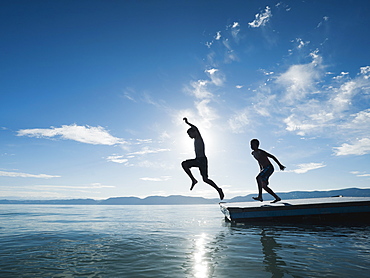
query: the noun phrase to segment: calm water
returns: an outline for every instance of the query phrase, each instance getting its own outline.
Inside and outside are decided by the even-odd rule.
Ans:
[[[0,277],[179,277],[369,277],[370,259],[370,226],[361,227],[283,225],[276,224],[266,225],[233,225],[225,222],[217,205],[179,206],[94,206],[0,205]]]

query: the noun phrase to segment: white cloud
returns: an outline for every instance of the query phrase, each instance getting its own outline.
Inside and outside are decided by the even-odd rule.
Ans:
[[[108,156],[106,159],[111,162],[120,163],[120,164],[128,162],[128,159],[124,158],[124,156],[116,155],[111,155],[113,156]]]
[[[333,79],[338,80],[342,79],[347,76],[348,76],[349,72],[341,72],[341,74],[337,76],[333,77]],[[330,73],[328,74],[333,74],[331,73]]]
[[[210,101],[211,100],[207,99],[195,103],[198,114],[202,120],[205,127],[210,127],[211,125],[211,121],[216,119],[219,118],[219,117],[215,110],[209,105]]]
[[[323,25],[323,22],[325,22],[329,20],[329,17],[328,16],[324,16],[323,19],[323,21],[319,22],[318,26],[317,24],[317,28],[318,28]]]
[[[370,177],[370,174],[362,172],[357,171],[353,171],[349,173],[356,175],[358,177]]]
[[[322,77],[323,72],[322,70],[323,68],[321,64],[321,57],[314,53],[310,53],[313,58],[312,62],[305,64],[294,65],[290,66],[287,71],[279,75],[276,79],[276,84],[282,86],[286,92],[283,102],[288,102],[288,104],[292,104],[305,98],[308,94],[317,92],[315,85],[318,80]]]
[[[234,22],[232,26],[231,33],[232,36],[237,43],[239,40],[238,33],[239,35],[240,29],[240,24],[238,22]]]
[[[64,125],[59,128],[52,127],[48,129],[27,129],[19,130],[17,136],[25,136],[42,138],[45,137],[50,138],[59,136],[63,139],[73,140],[84,143],[98,145],[96,144],[106,145],[110,145],[121,144],[125,143],[124,140],[115,137],[109,134],[104,128],[99,126],[95,127],[87,126],[79,126],[75,124],[71,125]]]
[[[142,150],[135,152],[129,153],[129,155],[143,155],[155,153],[166,152],[171,150],[169,149],[158,148],[156,149],[152,149],[146,146],[147,147],[143,147]]]
[[[360,74],[364,76],[363,77],[366,79],[369,79],[370,77],[370,66],[364,66],[366,67],[361,67],[360,70]]]
[[[237,113],[231,118],[228,121],[229,126],[231,129],[233,133],[240,133],[244,131],[244,127],[250,124],[249,113],[250,112],[246,109]]]
[[[214,95],[213,94],[209,92],[207,86],[209,82],[210,81],[202,80],[197,80],[199,81],[194,81],[190,83],[191,89],[189,89],[187,90],[197,98],[199,99],[210,98]]]
[[[41,174],[31,174],[15,172],[0,171],[0,176],[13,177],[17,177],[30,178],[28,177],[35,178],[41,178],[45,179],[54,178],[58,178],[62,176],[53,175]]]
[[[318,169],[327,166],[322,163],[307,163],[303,164],[299,164],[297,169],[289,171],[287,172],[293,172],[298,174],[302,174],[312,170]]]
[[[169,176],[160,176],[162,177],[154,178],[146,177],[140,178],[141,180],[148,181],[160,182],[161,181],[166,181],[172,178]]]
[[[352,144],[345,143],[343,144],[339,147],[335,147],[334,150],[336,151],[334,151],[337,156],[348,155],[362,155],[369,154],[370,152],[370,138],[363,138],[356,141]]]
[[[354,81],[349,81],[340,86],[341,87],[337,90],[336,94],[337,93],[330,101],[335,111],[340,112],[347,109],[351,105],[351,101],[353,97],[356,93],[356,91],[358,87],[358,83]]]
[[[300,38],[297,38],[296,41],[298,44],[297,48],[300,49],[309,44],[311,42],[309,41],[304,41]]]
[[[134,165],[136,166],[145,168],[162,169],[171,169],[178,168],[179,166],[170,161],[166,161],[160,160],[161,161],[147,160],[141,160],[143,161],[139,161]]]
[[[257,14],[255,16],[255,20],[249,23],[248,23],[250,27],[255,28],[257,28],[261,26],[265,26],[268,21],[269,21],[272,16],[271,10],[269,6],[266,6],[265,11]]]
[[[123,97],[129,99],[131,101],[136,102],[135,98],[132,96],[136,94],[135,90],[132,88],[128,88],[130,87],[126,88],[124,92],[123,93]]]
[[[221,38],[221,31],[218,31],[216,34],[215,38],[216,40],[220,40]]]
[[[345,129],[350,129],[353,131],[351,132],[356,132],[356,134],[364,136],[367,134],[370,129],[370,109],[367,109],[351,115],[350,116],[347,122],[342,125],[341,127]]]
[[[303,136],[305,135],[307,131],[311,130],[317,127],[317,124],[315,124],[311,122],[300,119],[295,115],[290,115],[290,116],[283,120],[286,125],[286,130],[293,132],[296,132],[298,135]]]
[[[332,83],[323,85],[324,70],[325,66],[322,62],[322,58],[316,52],[311,53],[312,62],[307,64],[295,65],[290,66],[289,69],[278,76],[272,85],[266,85],[265,91],[270,92],[281,92],[282,97],[279,97],[281,106],[275,102],[267,103],[265,101],[261,104],[272,110],[273,105],[281,107],[279,112],[285,117],[283,121],[286,125],[286,131],[294,132],[301,136],[314,132],[323,132],[327,135],[331,132],[337,135],[344,129],[352,129],[358,137],[365,136],[367,131],[370,126],[370,110],[359,111],[355,114],[349,114],[355,107],[353,102],[361,100],[368,101],[369,90],[370,86],[370,79],[366,78],[370,68],[362,67],[357,77],[350,79],[349,74],[344,72],[341,73],[341,78],[335,78],[328,81]],[[260,97],[260,99],[267,99],[267,93],[265,97]],[[277,88],[272,87],[277,84]],[[328,128],[332,128],[329,132]]]
[[[141,148],[141,150],[129,153],[124,156],[125,155],[120,155],[114,154],[106,158],[107,161],[116,163],[123,164],[126,166],[132,166],[134,165],[128,162],[133,160],[131,159],[135,159],[138,156],[144,156],[148,154],[155,154],[163,152],[167,152],[171,150],[170,149],[158,148],[149,148],[148,146],[144,146],[146,147]],[[147,165],[145,165],[145,167],[150,167]]]
[[[220,72],[218,69],[212,68],[204,71],[208,74],[208,75],[211,80],[212,83],[217,86],[222,86],[224,82],[225,78],[224,77]]]
[[[88,185],[75,186],[57,185],[41,185],[33,186],[33,188],[47,188],[51,190],[57,188],[69,190],[78,189],[89,189],[108,188],[115,188],[115,186],[104,185],[100,183],[92,183]]]

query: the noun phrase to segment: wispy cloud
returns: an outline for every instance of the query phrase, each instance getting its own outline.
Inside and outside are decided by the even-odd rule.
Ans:
[[[269,6],[266,6],[265,10],[263,12],[255,14],[255,20],[251,21],[253,22],[248,23],[250,27],[255,28],[262,27],[260,26],[265,26],[272,16],[271,10]]]
[[[121,155],[110,155],[112,156],[108,156],[106,159],[111,162],[122,164],[123,163],[127,163],[128,161],[128,159]]]
[[[339,147],[335,147],[334,149],[335,155],[339,156],[350,155],[362,155],[369,154],[370,152],[370,138],[361,138],[363,139],[359,139],[354,142],[350,144],[346,143],[344,143]]]
[[[289,172],[293,172],[298,174],[302,174],[307,172],[313,170],[325,167],[325,166],[327,166],[322,163],[307,163],[303,164],[299,164],[297,169],[288,171]]]
[[[221,31],[218,31],[216,34],[215,38],[216,40],[220,40],[221,38]]]
[[[72,140],[84,143],[96,145],[111,145],[122,144],[126,142],[122,139],[118,138],[111,135],[104,128],[99,126],[95,127],[87,126],[79,126],[75,124],[70,125],[64,125],[58,128],[53,127],[46,129],[38,129],[40,128],[32,129],[23,129],[18,131],[17,136],[24,136],[42,138],[50,138],[59,137],[63,139]]]
[[[160,177],[154,178],[148,177],[144,177],[140,178],[140,180],[147,181],[153,181],[155,182],[166,181],[172,178],[169,176],[162,176]]]
[[[323,22],[327,22],[329,19],[329,17],[328,16],[324,16],[322,21],[320,21],[316,28],[322,27],[321,26],[325,23]]]
[[[155,162],[156,161],[149,162],[146,160],[142,160],[142,157],[146,157],[146,155],[158,154],[159,153],[168,152],[171,150],[167,148],[151,148],[147,146],[141,148],[141,150],[130,152],[124,155],[120,155],[114,154],[110,156],[106,157],[106,161],[122,164],[125,166],[133,166],[153,168],[169,168],[163,164]]]
[[[254,104],[255,112],[265,117],[270,117],[281,118],[286,127],[286,131],[295,133],[300,136],[325,134],[325,136],[337,136],[344,133],[352,135],[346,139],[354,141],[354,138],[367,138],[370,125],[370,110],[368,109],[352,112],[360,106],[355,106],[355,102],[364,101],[368,101],[370,82],[370,67],[361,67],[359,73],[352,79],[348,73],[341,73],[339,76],[331,77],[332,73],[325,72],[326,66],[323,61],[317,50],[310,53],[311,61],[304,64],[293,64],[286,71],[272,75],[268,78],[273,82],[267,82],[257,90],[256,96]],[[352,147],[348,144],[341,147],[337,153],[342,154],[344,149],[360,150],[356,146],[360,145],[362,150],[366,150],[366,139],[364,139]],[[264,111],[268,113],[260,113]]]
[[[231,34],[232,36],[236,42],[239,42],[239,33],[241,29],[240,30],[240,26],[239,22],[234,22],[232,25],[231,30]]]
[[[205,70],[205,71],[208,75],[211,80],[212,83],[217,86],[222,86],[224,84],[225,78],[219,70],[215,68],[210,68],[212,69]]]
[[[123,97],[131,101],[136,102],[137,102],[135,98],[136,92],[133,88],[129,87],[128,87],[124,90],[123,95]]]
[[[300,38],[296,38],[295,42],[297,43],[297,49],[301,49],[306,46],[311,42],[309,41],[304,41]]]
[[[53,178],[57,178],[62,177],[57,175],[38,174],[30,174],[26,173],[14,172],[0,171],[0,176],[13,177],[31,178],[39,178],[46,179]]]
[[[369,148],[370,109],[364,105],[356,105],[362,101],[368,103],[370,88],[370,66],[363,66],[357,75],[344,71],[337,75],[327,71],[330,65],[324,64],[324,58],[320,51],[321,43],[316,50],[314,44],[304,37],[300,36],[291,41],[292,45],[291,51],[283,66],[277,64],[274,68],[263,70],[266,79],[256,83],[255,90],[250,84],[248,90],[239,90],[246,100],[244,108],[242,102],[228,117],[228,125],[232,132],[240,133],[259,125],[263,121],[279,127],[279,133],[283,131],[305,137],[323,136],[335,140],[338,147],[334,149],[336,155],[356,154],[360,155],[369,153]],[[255,16],[254,20],[248,24],[249,29],[244,31],[240,22],[234,22],[226,26],[225,30],[219,31],[216,36],[212,36],[214,43],[206,60],[210,63],[205,66],[208,77],[191,82],[187,89],[195,99],[193,114],[204,123],[208,117],[208,126],[212,125],[211,121],[218,118],[220,107],[216,106],[216,102],[220,103],[220,87],[227,85],[227,77],[223,69],[223,65],[240,59],[236,53],[238,40],[242,38],[243,31],[252,32],[251,28],[259,28],[267,25],[272,17],[272,9],[268,6]],[[291,9],[279,2],[273,9]],[[243,88],[239,85],[234,84],[234,88]],[[328,21],[328,17],[323,17],[323,22]]]
[[[201,118],[204,124],[209,127],[211,126],[211,121],[212,121],[218,118],[218,115],[215,109],[213,109],[210,105],[210,100],[208,99],[206,99],[195,103],[198,114]]]
[[[170,151],[170,149],[164,148],[150,148],[146,146],[139,151],[129,153],[128,155],[142,155],[158,153],[162,152],[166,152]]]
[[[234,114],[228,121],[228,124],[230,128],[233,133],[241,133],[243,132],[245,127],[249,125],[251,121],[250,120],[249,111],[248,109],[244,109],[244,110],[236,112],[235,116]]]
[[[41,185],[33,186],[33,188],[39,188],[56,189],[56,188],[63,189],[71,190],[80,189],[90,189],[109,188],[115,188],[115,186],[108,185],[104,185],[100,183],[90,183],[92,184],[84,185],[73,185],[69,186],[61,185]]]
[[[356,171],[354,171],[350,172],[350,173],[358,177],[370,177],[370,174],[368,173]]]
[[[286,92],[283,101],[289,104],[293,104],[297,101],[301,100],[309,94],[316,93],[316,88],[315,84],[320,78],[323,74],[323,69],[322,60],[320,56],[315,52],[311,52],[312,62],[305,64],[291,65],[287,71],[279,75],[276,79],[276,84],[282,86]]]
[[[348,117],[348,121],[342,124],[341,128],[350,130],[358,136],[362,137],[368,135],[368,131],[370,130],[370,109],[367,109],[354,114],[352,114]]]
[[[196,80],[198,81],[194,81],[190,82],[190,87],[187,87],[185,90],[189,92],[198,99],[211,98],[213,95],[208,89],[207,87],[209,83],[209,81],[205,80]]]

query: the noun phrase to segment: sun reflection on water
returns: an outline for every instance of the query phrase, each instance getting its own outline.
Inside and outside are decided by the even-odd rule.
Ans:
[[[207,235],[203,232],[195,242],[194,259],[194,276],[197,277],[202,278],[207,277],[208,271],[208,263],[205,256],[206,252],[206,239]]]

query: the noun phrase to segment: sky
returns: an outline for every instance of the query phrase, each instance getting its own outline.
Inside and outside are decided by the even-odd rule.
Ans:
[[[1,2],[0,19],[0,199],[43,199],[135,197],[180,195],[218,199],[218,192],[202,181],[198,169],[192,168],[198,183],[190,192],[191,181],[181,167],[181,161],[195,157],[193,141],[186,132],[189,127],[183,121],[184,117],[199,128],[204,140],[209,164],[209,177],[225,192],[225,199],[257,192],[255,177],[260,169],[251,154],[250,139],[260,139],[260,148],[276,156],[287,169],[281,172],[275,164],[275,172],[270,179],[270,186],[276,192],[327,190],[355,187],[370,188],[370,22],[370,1],[296,1],[226,0],[201,1],[197,0],[87,1],[6,0]]]

